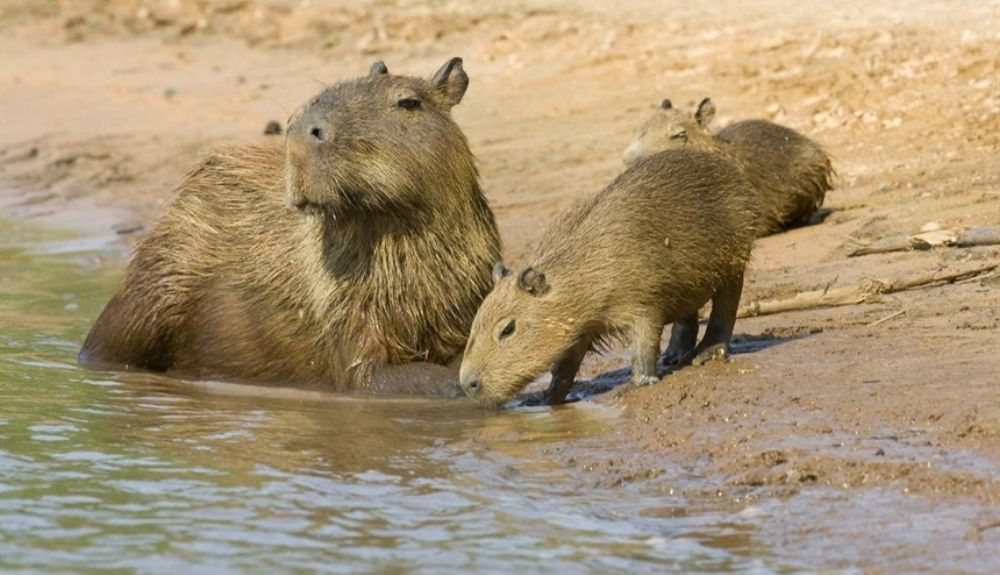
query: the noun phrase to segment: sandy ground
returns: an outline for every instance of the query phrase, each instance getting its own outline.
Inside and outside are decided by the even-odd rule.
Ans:
[[[4,2],[0,8],[0,128],[4,216],[118,231],[123,258],[131,241],[154,223],[173,187],[208,145],[261,138],[266,121],[281,120],[325,83],[363,74],[373,59],[384,59],[395,73],[429,74],[449,56],[463,55],[472,85],[455,115],[479,160],[482,179],[501,226],[509,265],[524,263],[552,215],[576,199],[596,192],[622,168],[620,157],[634,130],[664,97],[687,106],[708,95],[717,103],[717,123],[759,116],[799,129],[831,150],[841,177],[826,201],[833,213],[821,224],[761,239],[746,281],[745,300],[789,296],[801,291],[1000,261],[998,248],[951,248],[847,258],[848,251],[862,243],[936,222],[944,226],[1000,225],[1000,42],[1000,5],[994,2],[743,2],[719,0],[710,4],[621,0],[600,8],[589,2],[362,2],[354,4],[279,1],[91,2]],[[593,399],[625,408],[619,433],[634,447],[611,459],[596,459],[571,444],[548,455],[607,483],[645,481],[671,489],[682,481],[661,471],[667,458],[685,473],[716,479],[713,488],[738,494],[786,493],[812,483],[840,488],[884,486],[934,497],[977,501],[995,511],[1000,492],[1000,280],[996,275],[893,294],[863,305],[787,313],[738,321],[732,361],[670,373],[655,387]],[[588,360],[583,377],[622,378],[625,356],[613,354]],[[985,523],[975,536],[997,538],[999,522]]]

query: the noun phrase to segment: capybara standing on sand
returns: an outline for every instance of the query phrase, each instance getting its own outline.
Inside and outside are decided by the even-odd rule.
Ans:
[[[92,365],[174,371],[186,375],[251,381],[330,385],[343,390],[393,392],[378,374],[385,367],[419,361],[443,365],[462,351],[475,311],[490,287],[489,267],[500,257],[500,241],[494,218],[480,189],[473,157],[449,110],[462,99],[469,82],[460,58],[451,59],[428,80],[389,74],[383,63],[374,63],[368,76],[330,86],[291,117],[284,146],[270,143],[215,152],[189,174],[154,230],[139,243],[123,284],[103,311],[79,352],[81,361]]]
[[[706,97],[692,116],[675,108],[665,99],[653,117],[646,121],[624,154],[626,165],[640,158],[667,149],[688,146],[721,155],[737,164],[759,195],[761,219],[760,235],[766,235],[809,223],[814,213],[822,206],[826,192],[832,189],[834,174],[830,158],[820,146],[794,130],[763,120],[748,120],[731,124],[714,136],[707,129],[715,113],[715,105]]]
[[[668,150],[637,161],[597,196],[565,212],[545,234],[532,264],[515,275],[499,264],[494,269],[494,287],[477,312],[461,366],[460,383],[468,395],[491,407],[510,399],[540,373],[551,367],[552,381],[546,396],[551,403],[563,402],[586,352],[610,338],[620,337],[632,344],[633,385],[655,383],[661,336],[665,324],[675,323],[665,359],[701,362],[724,355],[731,336],[742,289],[744,272],[755,236],[757,215],[755,196],[736,166],[720,157],[692,149]],[[699,308],[710,299],[713,305],[706,333],[696,348]]]

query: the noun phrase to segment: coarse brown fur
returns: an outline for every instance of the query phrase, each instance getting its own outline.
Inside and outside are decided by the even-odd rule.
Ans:
[[[290,121],[286,141],[215,151],[188,175],[155,229],[138,244],[124,283],[101,314],[81,349],[80,360],[89,364],[176,372],[184,375],[248,381],[330,385],[342,389],[378,391],[377,367],[419,361],[444,364],[461,352],[476,309],[490,287],[489,266],[500,257],[500,241],[492,213],[479,186],[474,160],[465,138],[450,116],[450,108],[460,101],[468,81],[458,58],[450,60],[431,80],[391,75],[377,62],[369,76],[331,86],[295,113]]]
[[[673,107],[668,100],[664,100],[656,112],[640,129],[624,155],[625,163],[631,163],[640,157],[667,149],[688,146],[721,155],[737,164],[759,195],[761,211],[761,227],[758,235],[766,235],[808,223],[823,204],[826,192],[832,189],[835,175],[830,158],[820,146],[794,130],[763,120],[747,120],[731,124],[714,136],[707,130],[716,109],[709,98],[705,98],[694,114],[687,114]]]
[[[563,213],[545,233],[531,266],[514,275],[498,264],[494,271],[494,288],[477,312],[461,367],[461,384],[468,394],[486,405],[498,405],[509,399],[550,366],[554,377],[548,392],[549,402],[563,402],[585,353],[611,337],[632,342],[634,384],[657,382],[656,367],[664,324],[675,323],[670,347],[664,357],[668,361],[706,360],[724,353],[732,331],[745,268],[756,232],[756,198],[736,167],[718,156],[691,149],[668,150],[637,161],[596,196]],[[711,299],[714,307],[705,336],[696,348],[699,308]]]

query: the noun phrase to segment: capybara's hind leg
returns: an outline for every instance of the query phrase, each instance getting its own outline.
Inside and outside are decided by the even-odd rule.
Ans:
[[[581,340],[554,363],[552,370],[552,379],[549,387],[545,393],[545,400],[551,405],[563,403],[574,381],[575,377],[584,358],[591,345],[590,340]]]
[[[728,353],[728,344],[732,335],[743,286],[743,273],[742,272],[719,288],[712,299],[712,311],[708,321],[705,335],[695,350],[695,356],[692,362],[695,365],[701,365],[711,360],[724,359]]]
[[[644,386],[659,382],[656,372],[656,366],[660,353],[660,340],[664,326],[656,322],[639,323],[633,328],[632,339],[633,366],[631,383],[635,386]]]
[[[109,368],[142,369],[154,371],[165,371],[170,367],[172,359],[171,331],[163,320],[164,313],[156,314],[156,308],[152,302],[137,302],[129,294],[127,283],[109,302],[98,318],[87,337],[78,355],[79,364],[95,369]]]
[[[675,321],[672,326],[671,336],[668,346],[662,357],[662,365],[676,365],[685,363],[691,360],[697,343],[698,327],[698,316],[696,312]]]

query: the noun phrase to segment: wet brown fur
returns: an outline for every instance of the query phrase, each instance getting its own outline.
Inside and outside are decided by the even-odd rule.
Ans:
[[[689,149],[669,150],[638,160],[598,195],[564,212],[547,231],[530,266],[517,275],[498,267],[494,274],[495,286],[477,313],[461,367],[461,382],[467,393],[488,406],[502,403],[551,366],[554,380],[547,393],[551,402],[563,402],[585,353],[610,338],[630,341],[633,349],[633,381],[642,384],[655,382],[660,339],[665,323],[683,323],[685,331],[667,352],[675,359],[690,359],[693,355],[714,353],[729,340],[756,227],[756,199],[736,167],[715,155]],[[709,330],[696,350],[694,338],[697,334],[697,310],[710,299],[714,301]],[[512,319],[516,328],[504,337]]]
[[[287,142],[228,148],[212,154],[186,178],[155,229],[139,242],[123,283],[96,322],[81,351],[81,361],[102,366],[174,371],[185,375],[250,381],[332,385],[344,389],[371,389],[373,372],[378,366],[419,361],[443,364],[461,352],[476,308],[490,288],[489,266],[500,256],[500,242],[494,219],[479,186],[473,157],[462,134],[449,115],[468,82],[456,58],[431,81],[372,72],[372,76],[332,86],[292,116]],[[406,96],[421,99],[419,110],[402,110],[395,103]],[[308,139],[315,125],[327,130],[323,142]]]
[[[639,157],[667,149],[688,146],[721,155],[737,164],[758,193],[761,207],[761,227],[759,235],[767,235],[808,223],[823,203],[826,192],[832,189],[835,175],[830,158],[819,145],[793,130],[765,120],[747,120],[731,124],[713,136],[707,129],[714,113],[714,105],[706,98],[693,115],[673,108],[666,99],[656,113],[640,129],[625,155],[626,164]]]

